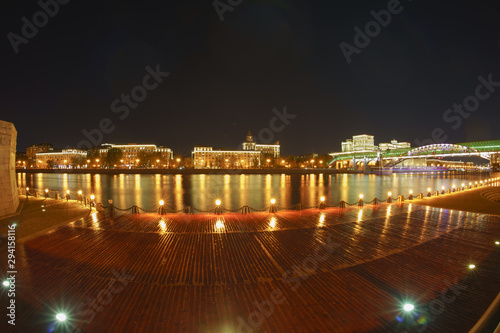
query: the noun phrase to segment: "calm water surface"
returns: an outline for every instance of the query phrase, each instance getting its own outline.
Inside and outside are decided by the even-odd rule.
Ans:
[[[415,195],[420,192],[427,193],[427,188],[440,189],[442,185],[449,189],[453,185],[459,186],[463,183],[488,178],[489,174],[477,175],[448,175],[443,173],[430,175],[414,174],[396,174],[385,176],[358,174],[338,174],[334,175],[324,174],[288,175],[282,174],[254,175],[216,175],[212,174],[180,175],[148,175],[140,174],[101,175],[79,174],[33,174],[19,173],[17,176],[18,186],[63,191],[70,190],[73,194],[80,190],[89,195],[94,192],[97,202],[107,203],[110,198],[117,207],[126,208],[135,205],[147,209],[154,209],[162,198],[169,209],[180,209],[185,206],[192,206],[203,210],[212,208],[216,199],[220,198],[225,208],[234,209],[246,205],[259,209],[268,206],[271,198],[276,198],[277,204],[282,207],[289,207],[300,202],[306,206],[316,205],[324,194],[329,204],[335,204],[342,200],[352,203],[358,200],[359,194],[363,194],[365,200],[369,201],[374,198],[385,199],[390,190],[394,197],[399,194],[407,196],[412,189]]]

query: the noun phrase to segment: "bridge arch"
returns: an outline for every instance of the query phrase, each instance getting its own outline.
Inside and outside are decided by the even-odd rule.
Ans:
[[[434,144],[418,147],[411,150],[407,152],[407,156],[417,155],[439,151],[443,151],[461,153],[473,153],[478,154],[479,152],[472,148],[465,146],[454,144],[450,144],[442,143],[440,144]]]

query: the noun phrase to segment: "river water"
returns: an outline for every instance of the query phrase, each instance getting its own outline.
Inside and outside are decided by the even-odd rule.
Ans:
[[[215,199],[220,199],[224,208],[233,209],[246,205],[258,209],[269,206],[271,198],[275,198],[278,206],[289,207],[300,202],[305,206],[312,206],[318,203],[321,196],[325,196],[328,204],[335,204],[342,200],[352,203],[358,200],[361,193],[367,202],[375,198],[386,199],[388,191],[392,191],[392,198],[400,194],[408,196],[410,189],[415,195],[420,192],[427,193],[427,189],[440,190],[442,186],[449,188],[488,178],[489,174],[465,175],[439,173],[435,174],[399,174],[387,175],[351,174],[323,174],[287,175],[283,174],[219,175],[214,174],[174,175],[123,174],[115,175],[67,174],[55,174],[41,173],[37,174],[17,173],[18,187],[25,187],[54,190],[63,192],[70,190],[74,198],[77,191],[81,189],[85,195],[95,194],[97,202],[107,203],[109,199],[113,200],[114,205],[120,208],[126,208],[136,205],[145,209],[153,209],[158,206],[159,199],[163,199],[167,208],[176,210],[188,205],[203,210],[214,208]]]

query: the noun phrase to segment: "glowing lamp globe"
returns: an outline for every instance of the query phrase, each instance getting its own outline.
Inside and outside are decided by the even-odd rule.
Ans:
[[[414,305],[410,304],[405,304],[403,308],[404,308],[404,310],[408,312],[413,310],[414,309]]]
[[[66,315],[62,313],[58,313],[56,316],[56,319],[61,322],[65,321],[67,317],[66,316]]]

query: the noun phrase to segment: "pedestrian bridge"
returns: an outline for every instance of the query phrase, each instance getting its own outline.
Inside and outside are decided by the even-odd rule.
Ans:
[[[383,160],[386,165],[395,165],[402,161],[407,159],[426,158],[470,157],[477,156],[485,159],[491,161],[492,157],[500,153],[500,140],[492,140],[488,141],[480,141],[459,143],[455,144],[445,143],[435,144],[412,148],[395,149],[383,151],[365,151],[347,152],[329,153],[333,158],[330,165],[338,161],[354,161],[354,163],[363,162],[370,162]]]

